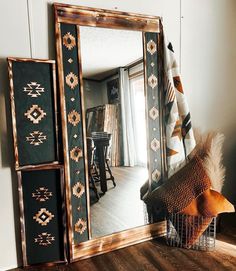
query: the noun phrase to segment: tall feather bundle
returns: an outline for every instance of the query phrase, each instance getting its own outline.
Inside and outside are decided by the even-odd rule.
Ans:
[[[208,133],[208,138],[207,142],[211,137],[210,143],[210,147],[207,151],[206,157],[204,158],[204,162],[203,162],[205,170],[210,178],[212,186],[212,189],[218,192],[221,192],[224,183],[225,177],[225,168],[222,164],[223,155],[222,153],[222,149],[223,143],[225,138],[223,134],[217,133],[210,133],[209,135]]]

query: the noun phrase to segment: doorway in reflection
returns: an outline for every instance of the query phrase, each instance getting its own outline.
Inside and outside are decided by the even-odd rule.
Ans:
[[[91,223],[92,237],[95,238],[147,224],[146,213],[143,202],[140,198],[140,187],[148,180],[147,159],[147,152],[146,117],[144,85],[142,36],[140,32],[87,27],[80,27],[84,96],[85,100],[88,167]]]

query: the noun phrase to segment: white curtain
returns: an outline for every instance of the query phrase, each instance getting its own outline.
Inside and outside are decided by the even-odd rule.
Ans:
[[[144,91],[142,87],[141,87],[139,92],[137,86],[144,86],[142,78],[141,79],[141,84],[134,79],[130,81],[128,74],[128,70],[120,67],[120,86],[121,108],[122,127],[123,143],[123,154],[124,166],[146,166],[146,137],[145,130],[146,132],[145,121],[145,111],[144,113],[145,106]],[[140,96],[140,91],[142,92]]]
[[[134,103],[131,103],[133,107],[132,114],[133,120],[132,118],[133,123],[134,135],[135,135],[134,139],[134,143],[136,152],[136,159],[135,164],[139,166],[146,167],[147,167],[147,140],[146,133],[147,127],[146,129],[145,107],[144,82],[144,77],[145,76],[141,75],[140,76],[130,79],[131,100],[132,98],[133,102]]]

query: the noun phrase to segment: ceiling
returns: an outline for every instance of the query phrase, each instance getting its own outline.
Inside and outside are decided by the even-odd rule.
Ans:
[[[122,67],[134,62],[139,59],[143,57],[142,34],[143,32],[112,29],[95,27],[85,27],[81,26],[80,29],[81,51],[82,59],[82,66],[83,78],[91,79],[96,80],[101,80],[116,72],[117,68]]]

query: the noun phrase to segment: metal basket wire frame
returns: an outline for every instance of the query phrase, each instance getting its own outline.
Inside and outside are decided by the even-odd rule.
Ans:
[[[194,216],[179,214],[170,214],[167,218],[167,232],[166,239],[169,246],[191,249],[205,251],[209,251],[215,249],[216,229],[216,217],[210,218],[199,216]],[[203,233],[201,234],[200,229],[204,229]]]

